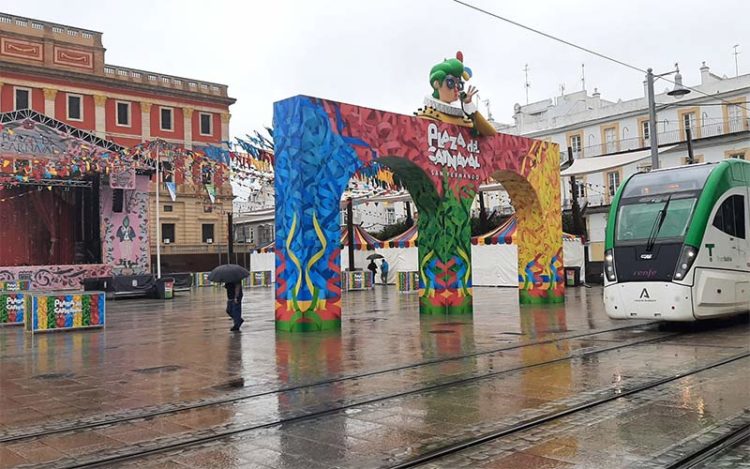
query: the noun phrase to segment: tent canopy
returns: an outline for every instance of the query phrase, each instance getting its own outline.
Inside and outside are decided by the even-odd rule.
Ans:
[[[383,247],[383,243],[368,233],[359,225],[353,225],[354,241],[354,248],[357,250],[373,250]],[[342,227],[341,242],[341,247],[343,248],[349,245],[348,232],[346,226]]]
[[[634,163],[648,158],[652,155],[650,149],[636,151],[606,156],[576,159],[569,168],[561,172],[562,177],[576,176],[600,172]],[[661,153],[668,151],[677,145],[670,145],[672,146],[663,147],[658,151]]]
[[[418,231],[416,223],[404,232],[382,243],[384,247],[397,248],[405,248],[416,247],[417,243]]]
[[[475,245],[513,244],[513,243],[517,229],[517,218],[514,214],[499,226],[484,234],[472,237],[471,243]]]

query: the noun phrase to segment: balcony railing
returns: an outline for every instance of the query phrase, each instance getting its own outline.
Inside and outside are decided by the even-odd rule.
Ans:
[[[746,131],[750,130],[750,118],[733,120],[725,124],[725,122],[716,122],[693,128],[692,139],[695,140]],[[650,139],[639,136],[620,140],[614,143],[616,152],[626,152],[650,147]],[[680,129],[676,129],[658,133],[659,146],[663,145],[680,143],[686,141],[686,136],[684,130]],[[607,147],[612,145],[597,143],[585,147],[578,151],[573,152],[574,160],[583,157],[595,157],[610,153],[606,151]],[[561,148],[560,158],[561,164],[568,160],[567,152]]]
[[[578,197],[578,203],[580,207],[595,207],[604,206],[609,204],[608,198],[603,194],[592,194],[582,197]],[[572,198],[564,198],[562,201],[562,208],[565,210],[570,210],[572,207]]]

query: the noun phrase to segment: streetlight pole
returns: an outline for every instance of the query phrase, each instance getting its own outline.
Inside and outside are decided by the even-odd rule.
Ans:
[[[649,137],[651,153],[652,171],[659,168],[658,140],[656,115],[656,107],[654,87],[654,82],[656,77],[662,77],[675,74],[675,86],[673,90],[668,92],[667,95],[678,98],[687,94],[691,91],[682,85],[682,77],[680,73],[678,64],[675,64],[675,70],[664,74],[654,75],[652,68],[648,68],[646,77],[649,113]]]
[[[652,68],[647,68],[647,86],[649,113],[649,140],[651,148],[651,165],[653,171],[659,168],[658,145],[658,139],[656,125],[656,108],[654,88],[654,76]]]
[[[156,154],[156,182],[155,186],[156,224],[156,248],[157,270],[157,279],[161,279],[161,260],[160,251],[161,237],[160,214],[160,203],[159,199],[160,185],[160,161],[159,146],[157,142],[155,154]]]

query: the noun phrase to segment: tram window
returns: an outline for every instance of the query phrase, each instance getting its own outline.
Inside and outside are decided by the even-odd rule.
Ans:
[[[678,171],[663,171],[647,173],[641,173],[634,175],[625,188],[622,195],[623,198],[650,196],[670,193],[701,190],[703,187],[707,178],[714,166],[708,165],[701,165],[690,167],[682,168]]]
[[[728,235],[744,239],[746,235],[745,230],[745,216],[744,197],[740,195],[734,195],[729,197],[722,203],[717,212],[713,221],[713,226],[724,232]]]

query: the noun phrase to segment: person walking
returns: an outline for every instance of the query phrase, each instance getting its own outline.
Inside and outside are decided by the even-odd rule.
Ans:
[[[389,265],[384,257],[380,266],[381,276],[381,280],[384,285],[387,285],[389,266]]]
[[[376,278],[377,266],[373,258],[366,268],[371,271],[372,275],[372,283],[374,289],[375,280]]]
[[[244,321],[242,317],[241,305],[243,296],[242,285],[241,281],[231,283],[226,283],[225,288],[227,291],[227,313],[233,320],[233,327],[229,330],[235,332],[240,332],[240,327]]]

